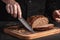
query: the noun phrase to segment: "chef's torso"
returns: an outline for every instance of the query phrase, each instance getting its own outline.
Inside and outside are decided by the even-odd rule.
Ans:
[[[25,12],[24,13],[27,14],[27,16],[37,15],[36,14],[38,15],[38,14],[43,14],[45,12],[45,3],[46,3],[46,0],[17,0],[19,2],[19,4],[21,4],[21,6],[24,6],[22,7],[23,10],[22,11],[25,10]],[[25,12],[26,12],[26,13]]]

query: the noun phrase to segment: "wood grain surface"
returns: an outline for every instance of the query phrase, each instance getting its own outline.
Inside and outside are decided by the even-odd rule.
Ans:
[[[25,30],[24,32],[24,29],[18,29],[20,30],[14,29],[5,28],[4,31],[5,33],[18,38],[26,40],[32,40],[38,38],[44,37],[56,34],[60,33],[60,28],[56,28],[55,26],[55,28],[50,30],[44,31],[37,31],[36,33],[32,33],[28,31]]]

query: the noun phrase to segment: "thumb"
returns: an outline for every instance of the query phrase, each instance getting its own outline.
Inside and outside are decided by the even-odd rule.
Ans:
[[[56,20],[59,24],[60,22],[60,18],[56,18]]]
[[[55,18],[55,19],[60,21],[60,18]]]

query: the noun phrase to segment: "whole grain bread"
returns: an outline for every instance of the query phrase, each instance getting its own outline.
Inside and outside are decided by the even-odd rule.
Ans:
[[[31,25],[33,29],[38,30],[45,30],[53,28],[55,26],[53,24],[49,24],[49,22],[48,18],[42,15],[35,15],[27,18],[27,22]]]

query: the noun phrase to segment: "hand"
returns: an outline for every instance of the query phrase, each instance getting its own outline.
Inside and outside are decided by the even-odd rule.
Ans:
[[[21,18],[22,14],[22,12],[20,6],[17,2],[11,2],[7,4],[6,7],[7,12],[13,16],[14,18],[19,17],[17,18]]]
[[[60,10],[55,10],[53,13],[53,17],[56,21],[60,23]]]

